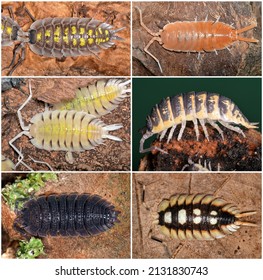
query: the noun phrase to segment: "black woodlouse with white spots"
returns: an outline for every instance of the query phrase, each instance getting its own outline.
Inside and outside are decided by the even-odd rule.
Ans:
[[[43,237],[50,235],[51,236],[92,236],[106,231],[114,226],[116,222],[119,222],[118,217],[119,211],[116,211],[114,206],[104,199],[97,195],[87,194],[63,194],[61,195],[57,195],[41,196],[35,199],[31,199],[25,203],[22,210],[18,212],[18,216],[14,223],[14,228],[23,235],[27,236],[29,235]]]
[[[235,232],[242,226],[257,226],[254,223],[240,220],[243,218],[257,213],[254,211],[240,211],[237,206],[222,199],[208,194],[177,194],[168,199],[162,200],[158,207],[156,218],[152,223],[160,226],[160,230],[164,235],[175,239],[184,240],[191,240],[195,239],[200,240],[212,240],[224,237]]]
[[[240,125],[246,128],[257,128],[257,123],[250,123],[248,120],[236,105],[228,98],[215,93],[201,92],[193,92],[184,93],[163,99],[161,102],[153,107],[151,113],[147,116],[146,127],[142,128],[143,135],[140,141],[140,153],[151,151],[155,149],[161,151],[163,151],[157,147],[151,147],[147,149],[143,147],[145,140],[155,134],[160,134],[160,142],[164,137],[169,128],[170,129],[167,140],[167,144],[170,141],[177,126],[181,123],[181,127],[178,135],[177,140],[181,140],[187,121],[193,121],[197,142],[199,138],[198,120],[200,122],[206,138],[209,141],[208,133],[205,124],[208,123],[220,133],[223,140],[224,136],[223,132],[217,123],[218,122],[225,127],[238,133],[243,135],[245,138],[245,134],[240,127],[231,124]]]
[[[124,40],[115,34],[126,27],[123,27],[113,30],[113,26],[109,24],[93,18],[79,18],[69,17],[61,18],[57,17],[53,18],[47,18],[35,20],[26,8],[26,10],[33,21],[34,21],[27,32],[23,31],[22,29],[14,19],[2,15],[1,23],[2,27],[2,46],[10,46],[17,41],[19,42],[15,47],[13,53],[13,58],[9,66],[3,69],[10,69],[8,75],[12,75],[15,70],[25,59],[25,46],[28,42],[31,51],[38,55],[61,59],[67,57],[86,56],[91,54],[96,55],[103,49],[108,49],[114,45],[114,40]],[[17,62],[15,63],[17,55],[21,49],[21,54]]]

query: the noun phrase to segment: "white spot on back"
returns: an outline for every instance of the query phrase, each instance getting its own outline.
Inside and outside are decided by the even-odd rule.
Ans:
[[[185,224],[187,219],[186,214],[186,210],[185,209],[181,209],[178,213],[178,218],[179,224],[183,224],[181,225]]]
[[[196,207],[193,211],[193,215],[194,214],[198,216],[201,215],[201,210],[197,208]]]
[[[170,224],[172,221],[172,216],[171,212],[166,212],[164,215],[164,222]]]
[[[218,213],[214,210],[210,212],[210,215],[216,216],[217,214]]]
[[[217,224],[217,218],[210,218],[210,224],[213,225]]]
[[[202,218],[199,216],[195,217],[193,220],[194,224],[199,224],[201,222]]]

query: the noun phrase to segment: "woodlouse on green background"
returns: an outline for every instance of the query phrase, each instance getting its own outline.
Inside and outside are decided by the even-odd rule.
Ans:
[[[72,12],[78,9],[80,5],[85,5],[78,2],[72,3],[53,2],[49,3],[40,2],[35,4],[28,3],[24,4],[13,4],[16,17],[11,21],[6,10],[2,19],[3,35],[2,33],[3,46],[11,46],[13,42],[18,42],[14,49],[14,57],[7,62],[6,54],[2,55],[4,59],[3,67],[10,70],[3,73],[11,74],[15,71],[16,76],[21,72],[20,67],[23,60],[33,56],[24,49],[29,46],[30,50],[38,56],[37,60],[41,63],[38,68],[34,69],[34,61],[24,69],[32,74],[51,75],[50,68],[54,75],[63,75],[63,73],[57,73],[58,67],[67,71],[77,72],[81,71],[80,75],[84,75],[84,72],[92,75],[103,74],[108,76],[113,75],[126,75],[130,73],[120,67],[115,64],[116,57],[122,56],[125,62],[129,51],[128,42],[120,42],[120,44],[126,46],[120,50],[112,48],[117,40],[127,39],[127,23],[124,18],[129,6],[125,7],[121,4],[115,4],[111,9],[117,14],[111,22],[106,22],[103,15],[98,16],[98,11],[102,15],[108,3],[104,2],[104,10],[99,3],[89,3],[89,14],[82,18],[72,17]],[[61,60],[67,57],[76,57],[78,56],[82,57],[77,61],[65,61],[63,64]],[[59,61],[43,59],[43,56],[60,59],[61,64]],[[31,21],[29,26],[24,27],[25,20]],[[99,52],[101,59],[96,62]],[[17,59],[18,54],[21,50],[21,56]],[[56,5],[56,13],[54,13],[54,5]],[[117,37],[117,32],[123,33]],[[66,71],[64,75],[70,75]],[[27,75],[26,72],[20,75]],[[97,16],[94,17],[93,11]],[[111,50],[102,50],[111,48]]]
[[[21,160],[21,154],[19,149],[22,149],[22,153],[26,156],[25,160],[28,166],[32,166],[32,160],[29,160],[28,153],[36,160],[42,159],[46,162],[50,162],[50,166],[54,169],[63,170],[70,168],[74,170],[85,169],[93,169],[98,170],[102,169],[125,170],[129,168],[129,101],[127,97],[123,102],[102,121],[97,117],[81,111],[67,110],[49,110],[39,114],[40,109],[39,104],[43,107],[43,103],[37,102],[32,99],[26,107],[21,111],[26,124],[32,121],[35,123],[24,127],[27,131],[16,130],[10,134],[4,137],[5,141],[12,138],[11,145],[15,144],[15,147],[21,147],[16,150],[20,156],[18,160]],[[68,162],[72,161],[70,154],[75,151],[85,151],[89,149],[94,149],[97,145],[101,145],[94,150],[91,150],[84,153],[78,153],[78,156],[71,167],[63,158],[63,154],[56,151],[67,151],[68,158]],[[35,146],[25,144],[23,134],[34,138],[30,140]],[[115,144],[109,140],[105,142],[106,146],[102,145],[104,137],[113,140],[124,140]],[[38,106],[29,114],[25,114],[34,104]],[[16,101],[18,108],[25,101],[23,97],[23,101]],[[61,81],[61,85],[69,83],[71,82],[67,79]],[[71,127],[73,132],[62,133],[66,129]],[[125,127],[119,130],[123,125],[115,125],[119,119],[119,123],[124,123]],[[11,102],[13,97],[9,97],[9,93],[6,93],[7,100]],[[86,137],[84,134],[85,129],[84,125],[88,125]],[[117,151],[123,151],[121,157],[117,156]],[[45,80],[36,80],[36,84],[41,86],[40,82]],[[22,136],[21,140],[17,140],[16,134]],[[43,151],[43,149],[53,151],[51,154]],[[37,170],[40,166],[36,165],[32,168]],[[17,153],[13,159],[17,163]],[[77,80],[72,83],[76,85],[76,89],[78,84]],[[110,131],[118,129],[118,131],[111,133]],[[31,150],[34,146],[40,148]],[[80,79],[83,85],[84,81]],[[25,115],[29,116],[25,119]]]
[[[194,128],[197,142],[199,138],[198,120],[200,122],[206,138],[209,142],[209,136],[205,124],[209,123],[213,128],[217,130],[224,140],[224,136],[223,132],[216,122],[218,122],[225,127],[245,136],[244,132],[239,127],[233,125],[241,125],[247,128],[257,128],[257,123],[250,123],[237,106],[228,98],[215,93],[201,92],[196,92],[191,92],[177,95],[164,99],[158,104],[153,107],[151,113],[147,116],[146,127],[142,130],[143,135],[140,141],[140,152],[142,153],[154,150],[154,149],[162,151],[157,147],[152,147],[145,149],[143,147],[145,140],[155,134],[160,134],[160,140],[163,139],[169,128],[170,130],[167,139],[168,144],[173,136],[174,131],[178,125],[182,125],[180,131],[177,137],[177,141],[181,140],[187,121],[192,121],[194,124]]]

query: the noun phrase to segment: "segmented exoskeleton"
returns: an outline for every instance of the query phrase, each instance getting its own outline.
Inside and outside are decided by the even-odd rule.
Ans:
[[[154,149],[162,151],[160,148],[156,147],[145,149],[143,147],[145,140],[155,134],[160,134],[160,139],[161,141],[164,137],[169,128],[170,129],[167,141],[169,143],[177,126],[181,123],[181,128],[177,138],[178,141],[181,140],[187,121],[193,121],[197,142],[199,138],[198,121],[199,121],[203,129],[206,138],[209,140],[208,133],[205,124],[208,123],[218,131],[224,140],[223,132],[216,122],[218,122],[225,127],[245,136],[244,132],[238,127],[231,124],[241,125],[248,129],[253,128],[257,128],[257,123],[250,123],[237,106],[228,98],[215,93],[201,92],[192,92],[180,94],[172,97],[168,97],[152,108],[151,114],[147,116],[146,126],[143,130],[143,135],[140,141],[140,152],[142,153],[154,150]]]
[[[258,43],[257,39],[241,37],[240,34],[254,28],[258,25],[255,23],[243,28],[236,30],[232,26],[219,21],[219,17],[216,21],[196,21],[179,21],[166,24],[163,29],[156,33],[152,32],[142,21],[142,12],[138,7],[134,7],[139,11],[140,21],[140,25],[153,37],[144,49],[144,51],[152,57],[157,63],[161,72],[163,72],[159,60],[151,53],[148,50],[152,43],[156,40],[165,49],[178,52],[198,52],[198,54],[205,52],[213,52],[217,53],[217,50],[221,50],[227,48],[236,41],[242,41],[254,43]]]
[[[118,220],[119,211],[116,211],[113,205],[98,195],[86,194],[64,194],[60,195],[56,195],[42,196],[32,199],[25,203],[22,210],[18,212],[18,216],[14,223],[14,227],[17,231],[26,236],[29,235],[44,237],[49,236],[91,236],[99,234],[113,227]]]
[[[63,110],[47,111],[39,113],[32,117],[28,126],[25,125],[22,118],[21,111],[30,100],[32,97],[31,84],[29,84],[30,95],[23,105],[17,111],[20,124],[23,131],[21,132],[9,141],[10,146],[18,153],[19,157],[18,164],[22,163],[28,168],[30,168],[23,163],[23,153],[15,147],[13,143],[24,134],[30,138],[31,138],[31,143],[39,149],[44,149],[48,151],[67,151],[71,162],[72,160],[72,156],[71,152],[79,152],[95,148],[97,146],[103,143],[105,138],[117,141],[121,141],[121,138],[108,134],[112,131],[122,128],[122,124],[117,124],[107,125],[95,116],[84,112],[80,112],[73,110]]]
[[[2,46],[11,46],[15,41],[19,41],[19,44],[15,47],[12,60],[9,66],[4,69],[11,68],[8,74],[11,75],[14,71],[22,62],[25,58],[25,44],[28,43],[31,50],[35,53],[42,56],[57,58],[83,56],[100,53],[101,49],[108,49],[114,45],[114,40],[123,40],[115,34],[125,28],[124,27],[114,30],[110,24],[91,18],[46,18],[34,21],[27,32],[24,32],[18,24],[13,19],[3,16],[1,21],[2,25]],[[21,56],[15,65],[16,55],[21,48],[22,50]],[[30,15],[32,19],[34,18]]]
[[[75,98],[71,100],[59,103],[53,105],[53,109],[60,110],[72,110],[83,111],[96,116],[101,116],[106,114],[110,112],[116,108],[131,91],[128,85],[132,82],[130,80],[116,79],[111,79],[107,80],[99,80],[95,83],[83,88],[80,88],[77,90]]]
[[[211,240],[221,238],[236,231],[242,226],[257,226],[253,223],[240,220],[244,217],[256,214],[256,211],[240,211],[237,206],[222,199],[208,194],[177,194],[168,199],[163,200],[158,207],[156,220],[152,223],[160,226],[160,231],[165,235],[175,239],[184,240],[191,240],[195,239],[202,240]]]

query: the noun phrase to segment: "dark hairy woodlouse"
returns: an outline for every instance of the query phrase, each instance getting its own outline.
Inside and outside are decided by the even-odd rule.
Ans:
[[[14,228],[23,235],[27,236],[29,235],[43,237],[50,235],[51,236],[92,236],[103,232],[113,227],[116,222],[119,222],[118,217],[119,211],[116,211],[113,205],[98,195],[86,194],[77,194],[67,194],[43,196],[31,199],[24,204],[23,209],[18,212],[18,215],[14,223]]]
[[[143,50],[152,57],[157,63],[161,72],[163,72],[161,65],[158,59],[148,50],[154,41],[156,41],[166,50],[180,52],[197,52],[199,57],[200,53],[207,52],[215,52],[217,55],[217,50],[222,50],[229,47],[231,45],[236,41],[241,41],[254,43],[258,43],[258,39],[241,37],[240,34],[254,28],[258,25],[255,23],[240,29],[236,30],[232,26],[219,21],[219,17],[216,21],[194,21],[180,21],[168,23],[158,32],[153,32],[143,23],[141,10],[137,7],[134,7],[139,11],[140,25],[153,37]]]
[[[115,34],[125,28],[125,27],[113,30],[113,26],[109,24],[93,18],[75,18],[71,17],[63,18],[47,18],[35,20],[26,8],[26,10],[33,21],[34,21],[27,32],[23,31],[15,20],[6,16],[2,16],[1,22],[2,28],[2,46],[11,46],[17,41],[20,43],[15,46],[13,53],[13,58],[9,66],[3,69],[12,68],[7,75],[11,75],[15,70],[25,59],[25,46],[27,42],[32,52],[42,56],[61,59],[67,57],[86,56],[92,54],[96,55],[98,53],[103,49],[107,49],[113,46],[114,44],[113,40],[123,40]],[[16,56],[21,49],[21,56],[15,64]]]
[[[168,199],[162,200],[158,207],[156,218],[152,223],[160,226],[160,231],[165,235],[172,238],[182,240],[191,240],[195,239],[202,240],[212,240],[224,237],[235,232],[242,226],[257,226],[254,223],[240,220],[243,218],[257,213],[254,211],[240,211],[237,206],[222,199],[209,194],[177,194]]]
[[[151,147],[147,149],[143,147],[145,140],[155,134],[160,134],[160,142],[164,137],[169,128],[170,129],[167,141],[169,143],[178,124],[182,124],[178,135],[177,140],[181,140],[187,121],[193,121],[197,140],[198,142],[199,136],[198,121],[200,122],[206,138],[209,142],[209,136],[205,124],[208,123],[220,133],[223,140],[225,138],[222,130],[216,122],[218,122],[225,127],[245,136],[244,132],[238,126],[234,126],[231,124],[241,125],[248,129],[253,128],[257,128],[257,123],[250,123],[238,107],[228,98],[215,93],[201,92],[196,92],[192,91],[192,92],[180,94],[164,99],[158,104],[153,107],[151,113],[147,117],[146,126],[142,129],[143,135],[140,141],[140,153],[151,151],[155,149],[161,151],[163,151],[157,147]]]

